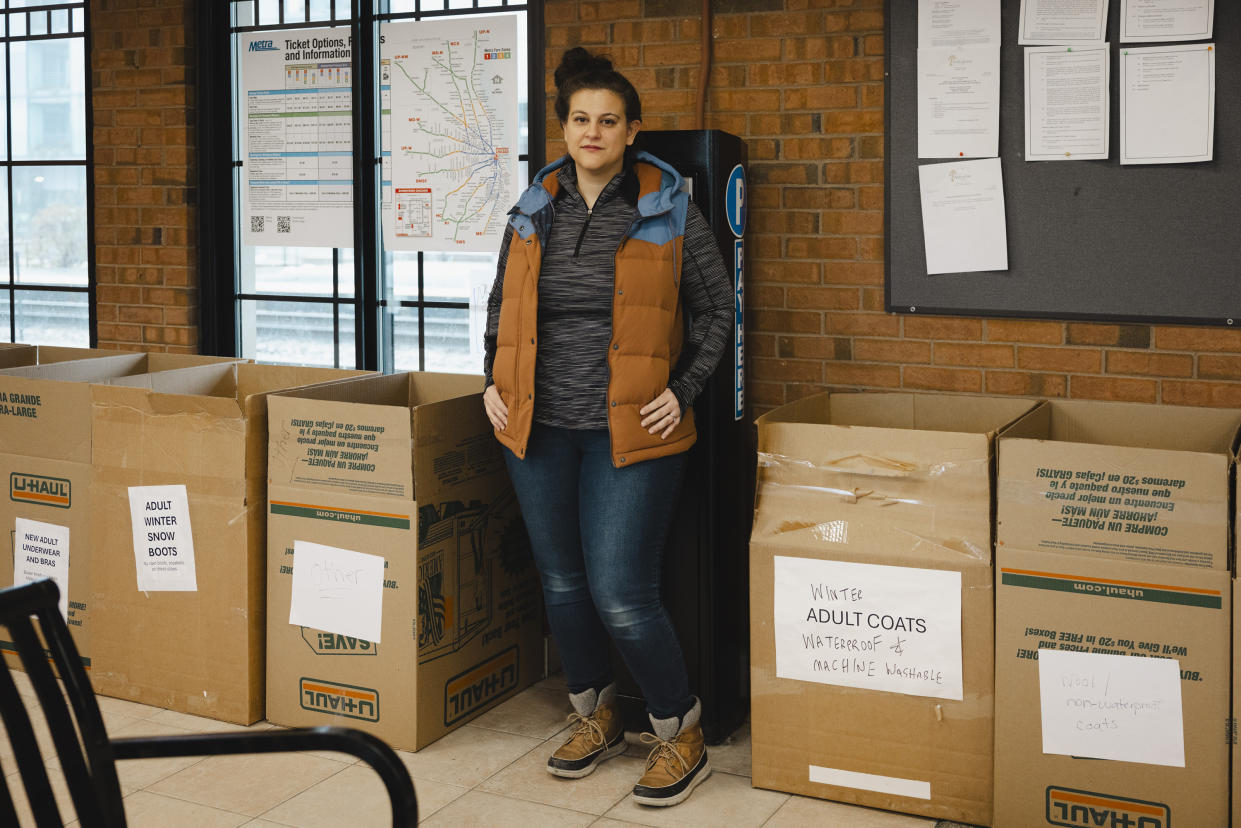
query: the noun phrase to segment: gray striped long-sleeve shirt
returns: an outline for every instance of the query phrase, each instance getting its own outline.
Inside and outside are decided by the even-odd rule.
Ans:
[[[576,188],[575,168],[570,160],[557,171],[562,189],[554,202],[555,218],[545,243],[538,288],[538,344],[535,377],[535,423],[571,429],[604,429],[608,428],[606,397],[608,378],[607,353],[611,335],[615,254],[636,213],[638,181],[630,169],[618,174],[604,189],[590,211]],[[683,411],[692,404],[715,367],[732,333],[734,306],[733,292],[715,238],[697,206],[691,202],[687,213],[680,291],[690,319],[688,334],[668,382]],[[487,384],[491,385],[504,277],[511,231],[502,242],[496,278],[489,297],[484,362]]]

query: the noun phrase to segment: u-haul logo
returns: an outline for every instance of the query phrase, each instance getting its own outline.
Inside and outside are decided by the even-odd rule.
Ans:
[[[258,40],[250,43],[248,49],[249,52],[272,51],[278,51],[272,40]]]
[[[519,669],[518,648],[513,646],[448,680],[445,686],[444,725],[450,725],[478,710],[516,687],[519,680]]]
[[[71,505],[71,482],[65,479],[13,472],[10,476],[10,500],[17,502],[30,503],[68,509]]]
[[[1046,819],[1049,824],[1074,828],[1171,828],[1171,809],[1165,804],[1102,794],[1086,791],[1049,786],[1046,790]]]
[[[379,695],[377,690],[318,679],[302,677],[299,682],[299,702],[303,709],[373,722],[379,721]]]
[[[377,655],[377,645],[370,641],[350,636],[324,632],[301,626],[301,634],[303,639],[317,655]]]

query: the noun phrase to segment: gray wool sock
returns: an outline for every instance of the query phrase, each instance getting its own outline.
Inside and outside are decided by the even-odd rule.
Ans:
[[[600,703],[611,703],[615,700],[617,692],[615,681],[599,691],[591,687],[579,693],[570,693],[569,698],[575,712],[582,716],[592,716]]]
[[[664,719],[658,719],[648,713],[651,722],[654,734],[659,738],[665,741],[671,741],[681,732],[695,725],[700,721],[701,711],[701,700],[695,697],[693,706],[683,717],[671,717]]]

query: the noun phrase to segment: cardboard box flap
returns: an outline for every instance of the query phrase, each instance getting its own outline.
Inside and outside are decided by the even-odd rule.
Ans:
[[[401,400],[397,405],[388,405],[323,399],[324,393],[355,397],[363,394],[357,382],[343,382],[307,391],[313,398],[276,394],[268,397],[269,444],[268,479],[270,485],[337,489],[355,493],[409,500],[413,498],[413,476],[409,458],[411,436],[409,412]],[[377,378],[379,386],[390,385],[393,377]]]
[[[495,439],[482,404],[481,393],[476,390],[467,396],[445,399],[439,402],[420,405],[413,412],[414,447],[413,462],[415,497],[422,503],[435,499],[449,497],[452,490],[479,476],[492,473],[503,464],[499,444]]]
[[[33,346],[15,343],[0,343],[0,369],[25,366],[36,364],[37,360],[37,349]]]
[[[222,363],[178,368],[151,373],[112,378],[107,381],[111,385],[146,389],[163,394],[200,395],[237,399],[237,382],[236,373],[232,363]]]
[[[28,378],[66,382],[101,382],[110,378],[144,372],[147,364],[146,354],[138,353],[118,353],[117,355],[11,368],[0,371],[0,375],[17,376]]]
[[[1035,401],[1020,398],[968,397],[945,395],[898,393],[838,393],[814,395],[783,406],[759,418],[760,423],[805,423],[821,425],[851,426],[928,431],[993,434],[1028,412],[1036,405]]]
[[[1081,401],[1055,401],[1048,404],[1050,415],[1046,438],[1055,441],[1150,449],[1226,454],[1230,452],[1241,427],[1241,410],[1161,406],[1142,404]]]
[[[294,397],[299,399],[350,402],[389,406],[407,406],[409,393],[407,375],[402,373],[388,375],[366,374],[360,379],[348,378],[339,381],[272,392],[272,397]]]
[[[478,375],[418,372],[408,374],[408,405],[412,408],[427,404],[479,394],[483,391],[483,378]]]
[[[975,564],[990,565],[991,551],[959,538],[936,538],[878,522],[867,524],[838,520],[811,525],[786,520],[766,522],[760,535],[757,525],[752,541],[768,551],[778,550],[804,556],[836,560],[930,568],[952,569]]]
[[[363,376],[372,372],[332,368],[255,364],[242,363],[236,366],[237,375],[237,395],[239,400],[244,400],[253,395],[317,384],[336,381],[353,376]]]

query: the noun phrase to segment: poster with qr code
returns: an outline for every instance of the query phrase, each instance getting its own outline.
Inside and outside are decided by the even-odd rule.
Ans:
[[[242,131],[240,177],[243,243],[250,245],[317,247],[353,247],[353,189],[351,39],[347,28],[247,32],[240,35],[241,79],[238,104]]]

